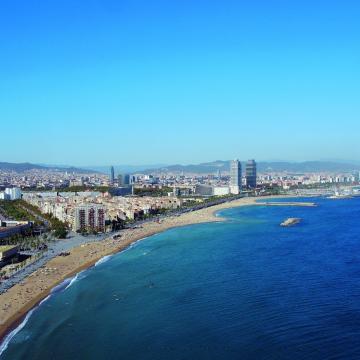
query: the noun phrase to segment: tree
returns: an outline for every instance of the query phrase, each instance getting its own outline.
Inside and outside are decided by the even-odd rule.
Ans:
[[[67,235],[67,230],[65,226],[56,226],[54,229],[54,236],[60,239],[65,239]]]

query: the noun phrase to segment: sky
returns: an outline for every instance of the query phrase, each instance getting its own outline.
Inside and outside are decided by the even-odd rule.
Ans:
[[[360,3],[356,1],[260,0],[245,1],[159,0],[52,0],[0,0],[0,161],[79,165],[196,163],[221,159],[293,160],[344,159],[360,160],[359,140],[360,128]]]

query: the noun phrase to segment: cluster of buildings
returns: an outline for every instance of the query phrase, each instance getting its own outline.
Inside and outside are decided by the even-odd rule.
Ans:
[[[106,225],[113,221],[126,220],[132,220],[143,217],[149,214],[154,214],[163,209],[175,209],[181,206],[181,200],[171,197],[166,196],[162,197],[155,197],[113,196],[108,193],[93,192],[88,191],[79,193],[67,192],[60,193],[50,192],[42,192],[44,193],[29,192],[24,194],[24,200],[39,208],[41,212],[52,215],[61,221],[69,225],[73,231],[81,232],[86,231],[90,231],[101,232],[105,231]]]
[[[173,189],[173,195],[178,196],[222,196],[230,194],[239,194],[254,191],[265,191],[266,189],[276,187],[285,190],[304,187],[312,187],[348,185],[358,185],[360,178],[358,171],[349,173],[333,173],[327,172],[307,173],[295,173],[287,171],[278,172],[270,169],[259,174],[255,160],[250,160],[242,164],[239,160],[230,161],[230,171],[224,171],[222,175],[219,170],[214,174],[200,175],[202,174],[173,174],[175,173],[151,175],[137,174],[135,178],[134,186],[144,188],[159,188],[168,187]]]
[[[230,172],[229,176],[221,176],[219,171],[216,176],[212,177],[210,176],[193,178],[189,183],[173,184],[173,196],[217,196],[236,195],[240,194],[244,191],[253,191],[257,186],[257,166],[255,160],[250,160],[246,163],[245,176],[242,173],[242,166],[240,160],[234,160],[230,162]]]
[[[4,189],[0,194],[0,199],[11,200],[22,198],[26,201],[38,207],[43,213],[51,214],[56,218],[65,223],[75,231],[81,232],[89,231],[104,232],[108,224],[114,221],[138,219],[150,214],[156,214],[162,209],[177,209],[185,202],[193,200],[200,201],[205,197],[235,195],[254,192],[261,192],[268,187],[277,186],[286,190],[307,185],[311,186],[319,184],[359,184],[359,173],[349,174],[328,174],[324,173],[310,174],[295,174],[270,172],[258,174],[256,160],[248,160],[244,165],[238,160],[232,160],[228,170],[221,174],[219,170],[214,174],[174,174],[168,173],[160,174],[119,174],[115,176],[114,166],[111,166],[109,175],[102,174],[73,174],[50,171],[42,174],[43,170],[35,170],[31,173],[21,175],[0,173],[0,188]],[[109,186],[109,191],[104,193],[94,191],[74,192],[66,192],[44,191],[53,186],[57,188],[80,185],[90,188],[94,186]],[[137,193],[144,196],[134,196],[134,190],[140,189],[145,190]],[[35,185],[36,189],[31,188]]]
[[[261,174],[258,178],[258,186],[277,186],[287,190],[291,188],[302,187],[322,186],[326,185],[330,186],[347,185],[358,185],[360,179],[359,172],[355,172],[351,174],[340,174],[318,173],[310,174],[312,173],[300,174],[278,173]]]
[[[128,187],[132,185],[136,182],[136,178],[134,175],[128,174],[118,174],[116,178],[115,175],[115,171],[113,166],[111,166],[110,169],[109,181],[108,185],[111,186],[124,187]]]
[[[95,173],[93,174],[55,170],[50,168],[48,169],[33,169],[20,172],[0,169],[0,188],[11,187],[18,187],[24,190],[49,190],[65,188],[72,186],[103,186],[108,184],[108,177],[104,174]]]

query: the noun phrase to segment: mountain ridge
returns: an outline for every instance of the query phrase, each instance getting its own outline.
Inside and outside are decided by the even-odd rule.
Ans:
[[[305,161],[301,162],[281,161],[261,161],[257,163],[258,171],[262,173],[269,172],[303,173],[326,172],[343,172],[360,171],[360,163],[341,162],[335,161]],[[147,174],[154,173],[173,173],[214,174],[218,171],[223,172],[229,172],[229,168],[230,160],[215,160],[215,161],[196,164],[189,164],[187,165],[179,164],[159,166],[155,165],[142,166],[120,165],[114,166],[116,173],[126,172],[131,173],[143,173]],[[85,174],[94,173],[107,173],[110,167],[102,166],[94,167],[94,169],[83,167],[79,167],[59,165],[54,165],[34,164],[27,162],[20,163],[0,162],[0,170],[5,170],[18,172],[22,172],[36,169],[41,170],[50,170],[62,172],[72,172]],[[246,162],[242,161],[243,172],[244,171]]]
[[[64,171],[70,172],[81,173],[85,174],[90,173],[96,173],[99,171],[89,169],[85,169],[71,166],[67,167],[52,165],[50,166],[28,163],[30,162],[16,163],[4,162],[0,162],[0,170],[5,170],[9,171],[22,172],[32,170],[51,170],[61,172],[66,172]]]
[[[360,164],[347,163],[328,161],[308,161],[300,162],[278,161],[272,162],[258,162],[257,165],[258,172],[264,173],[265,172],[277,172],[300,173],[329,172],[343,172],[360,171]],[[164,172],[164,173],[177,172],[207,174],[215,173],[218,171],[229,172],[230,166],[230,161],[216,160],[216,161],[205,163],[184,165],[178,164],[168,166],[155,169],[148,169],[144,170],[145,173]],[[243,170],[244,171],[246,162],[241,162]]]

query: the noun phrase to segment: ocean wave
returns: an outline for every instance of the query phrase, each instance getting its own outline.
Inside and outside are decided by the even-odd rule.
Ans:
[[[112,256],[113,255],[107,255],[103,257],[97,261],[94,265],[95,267],[109,260]]]
[[[29,311],[22,322],[6,336],[0,344],[0,357],[3,352],[7,349],[9,344],[14,337],[22,330],[29,320],[35,311],[42,305],[54,294],[67,289],[74,284],[77,280],[81,279],[80,275],[84,273],[84,271],[77,273],[74,277],[65,279],[65,280],[51,290],[49,295],[39,302],[39,304]]]
[[[123,253],[136,247],[144,240],[150,237],[149,235],[148,237],[146,237],[139,239],[135,241],[125,248],[119,252],[120,253],[118,254]]]
[[[85,272],[87,270],[82,271],[76,274],[74,277],[68,279],[67,278],[68,282],[65,288],[63,289],[65,290],[71,287],[75,282],[84,278],[85,276]]]
[[[14,329],[7,335],[6,335],[4,339],[0,344],[0,356],[1,356],[3,352],[7,349],[9,344],[11,341],[25,326],[36,309],[46,302],[51,296],[51,294],[50,294],[42,300],[37,306],[28,312],[22,322]]]
[[[68,289],[70,287],[75,283],[78,278],[78,274],[76,274],[73,278],[72,277],[66,286],[64,290]]]
[[[40,302],[37,307],[41,306],[41,305],[47,301],[51,296],[51,293],[47,296],[41,301]]]
[[[0,345],[0,357],[2,354],[7,348],[10,342],[17,333],[22,330],[28,321],[35,310],[35,308],[30,311],[27,314],[23,321],[13,330],[5,337],[3,341]]]
[[[49,299],[52,295],[68,289],[76,282],[82,279],[86,276],[85,274],[86,270],[85,270],[78,273],[74,276],[66,279],[51,290],[49,295],[39,302],[39,304],[29,311],[26,315],[23,321],[14,329],[7,335],[5,337],[1,343],[0,341],[0,357],[3,352],[7,349],[9,344],[14,337],[23,329],[34,312]],[[137,246],[140,242],[149,237],[145,237],[138,240],[129,245],[128,247],[119,252],[120,253],[124,252],[133,248]],[[106,255],[97,261],[94,265],[94,268],[101,264],[109,260],[113,255]]]

